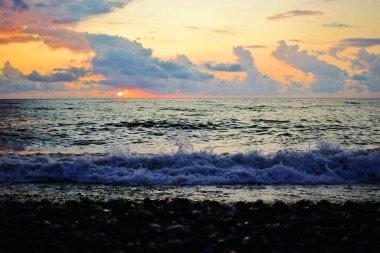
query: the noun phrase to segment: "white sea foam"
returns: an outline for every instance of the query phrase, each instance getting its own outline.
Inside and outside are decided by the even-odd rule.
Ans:
[[[179,153],[168,155],[124,155],[120,154],[100,155],[69,155],[55,154],[47,155],[38,154],[26,156],[20,155],[0,155],[0,182],[61,182],[82,183],[117,184],[134,186],[141,185],[200,185],[233,184],[327,184],[356,183],[380,183],[380,150],[362,151],[344,151],[329,147],[323,147],[318,150],[300,152],[282,151],[269,155],[264,155],[258,152],[234,154],[213,154],[205,152],[189,153]]]

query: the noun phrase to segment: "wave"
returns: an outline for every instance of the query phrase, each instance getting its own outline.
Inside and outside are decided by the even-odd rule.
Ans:
[[[323,184],[380,183],[380,150],[354,151],[343,151],[339,149],[328,147],[323,147],[318,150],[298,152],[292,151],[280,151],[276,153],[266,155],[256,152],[233,154],[214,154],[206,152],[147,155],[92,155],[88,154],[78,155],[57,154],[11,155],[0,155],[0,182],[61,182],[107,184],[118,184],[130,186],[149,185],[209,185],[232,184]]]

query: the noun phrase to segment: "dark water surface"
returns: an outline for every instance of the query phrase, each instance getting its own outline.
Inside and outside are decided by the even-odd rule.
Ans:
[[[11,151],[89,153],[107,153],[113,150],[129,148],[134,152],[155,154],[161,152],[171,152],[177,149],[176,144],[181,141],[182,148],[189,148],[189,142],[195,150],[210,149],[217,153],[230,152],[228,153],[247,152],[255,150],[271,151],[295,149],[302,150],[315,147],[316,140],[320,137],[330,142],[348,149],[371,149],[380,147],[380,99],[155,99],[86,99],[84,100],[0,100],[0,151]],[[185,134],[186,140],[177,140],[178,128]]]

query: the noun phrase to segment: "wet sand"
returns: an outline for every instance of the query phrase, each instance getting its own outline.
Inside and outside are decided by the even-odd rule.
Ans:
[[[0,183],[0,199],[7,199],[11,198],[18,201],[25,201],[30,200],[39,201],[44,199],[53,202],[64,202],[70,200],[80,201],[84,196],[94,201],[106,201],[114,199],[120,199],[139,202],[147,198],[157,200],[184,198],[194,201],[199,201],[212,200],[227,204],[232,204],[240,201],[245,202],[254,202],[258,200],[262,200],[267,203],[271,203],[280,200],[288,204],[306,199],[315,202],[326,200],[333,203],[343,203],[347,201],[358,202],[371,201],[380,202],[380,184],[335,185],[222,185],[168,186],[139,186],[135,187],[119,185],[81,184],[53,183]]]

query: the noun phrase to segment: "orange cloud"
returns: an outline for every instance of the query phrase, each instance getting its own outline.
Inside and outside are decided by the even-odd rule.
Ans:
[[[0,44],[18,43],[22,43],[34,41],[41,41],[53,49],[62,48],[66,48],[75,52],[84,52],[91,51],[90,46],[85,34],[77,32],[73,30],[75,24],[81,20],[79,19],[69,18],[66,20],[67,12],[67,5],[71,3],[61,3],[53,4],[48,1],[41,7],[43,5],[24,4],[25,8],[14,8],[14,2],[5,0],[0,7],[0,34],[3,34],[0,38]],[[86,9],[89,13],[82,14],[84,19],[84,17],[99,14],[94,11],[93,13]],[[52,8],[57,5],[56,9]],[[78,2],[78,9],[80,6]]]

